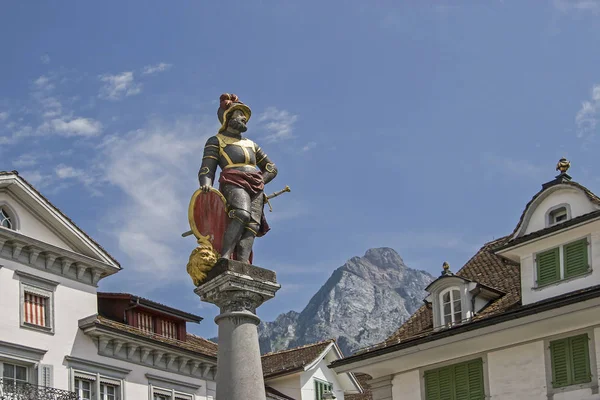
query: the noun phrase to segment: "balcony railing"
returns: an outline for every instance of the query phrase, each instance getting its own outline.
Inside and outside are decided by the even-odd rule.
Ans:
[[[32,384],[11,380],[4,379],[0,378],[0,400],[79,400],[77,393],[48,387],[38,386]]]

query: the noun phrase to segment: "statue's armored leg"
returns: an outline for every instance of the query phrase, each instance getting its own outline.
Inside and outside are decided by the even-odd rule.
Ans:
[[[231,209],[228,214],[230,221],[226,231],[225,231],[222,248],[222,253],[221,257],[225,258],[229,258],[238,244],[247,224],[250,220],[250,213],[244,210]]]
[[[249,258],[252,251],[254,240],[260,228],[259,224],[254,223],[250,222],[245,228],[238,245],[236,248],[236,258],[237,260],[245,263],[249,263]]]

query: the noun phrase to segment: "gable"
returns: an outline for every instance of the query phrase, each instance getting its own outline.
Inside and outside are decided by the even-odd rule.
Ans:
[[[76,251],[73,246],[68,243],[51,225],[46,223],[38,216],[25,204],[13,196],[5,189],[0,189],[0,207],[5,208],[14,224],[14,229],[20,233],[46,243],[71,251]]]
[[[120,270],[120,264],[98,244],[32,186],[15,172],[0,172],[0,204],[12,213],[16,222],[15,231],[19,234],[90,258]]]
[[[568,213],[569,219],[572,219],[587,214],[600,209],[600,205],[595,200],[595,196],[584,188],[579,185],[570,182],[549,187],[536,195],[530,204],[526,207],[519,225],[515,233],[514,238],[526,235],[530,233],[537,232],[550,226],[549,217],[551,212],[560,208],[564,208]]]

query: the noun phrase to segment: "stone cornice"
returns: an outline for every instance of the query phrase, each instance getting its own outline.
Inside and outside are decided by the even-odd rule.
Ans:
[[[98,349],[98,354],[103,356],[117,359],[185,376],[200,379],[214,380],[216,375],[216,358],[209,356],[205,356],[200,353],[173,345],[161,342],[123,331],[118,331],[97,323],[92,319],[80,320],[80,327],[86,335],[92,338]]]
[[[38,240],[14,231],[0,227],[0,258],[11,260],[48,272],[87,284],[97,286],[99,280],[120,270],[108,264],[80,254]]]

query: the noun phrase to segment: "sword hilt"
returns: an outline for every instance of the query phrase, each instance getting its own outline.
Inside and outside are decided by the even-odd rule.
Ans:
[[[282,194],[287,192],[291,192],[291,191],[290,187],[286,185],[287,186],[283,189],[279,191],[275,192],[270,195],[266,196],[265,194],[265,199],[269,207],[269,211],[272,212],[273,210],[271,204],[269,200],[278,196]]]
[[[272,193],[271,195],[267,196],[267,200],[268,198],[269,200],[278,196],[286,192],[291,192],[291,191],[290,187],[286,185],[287,186],[283,189],[277,192]]]

